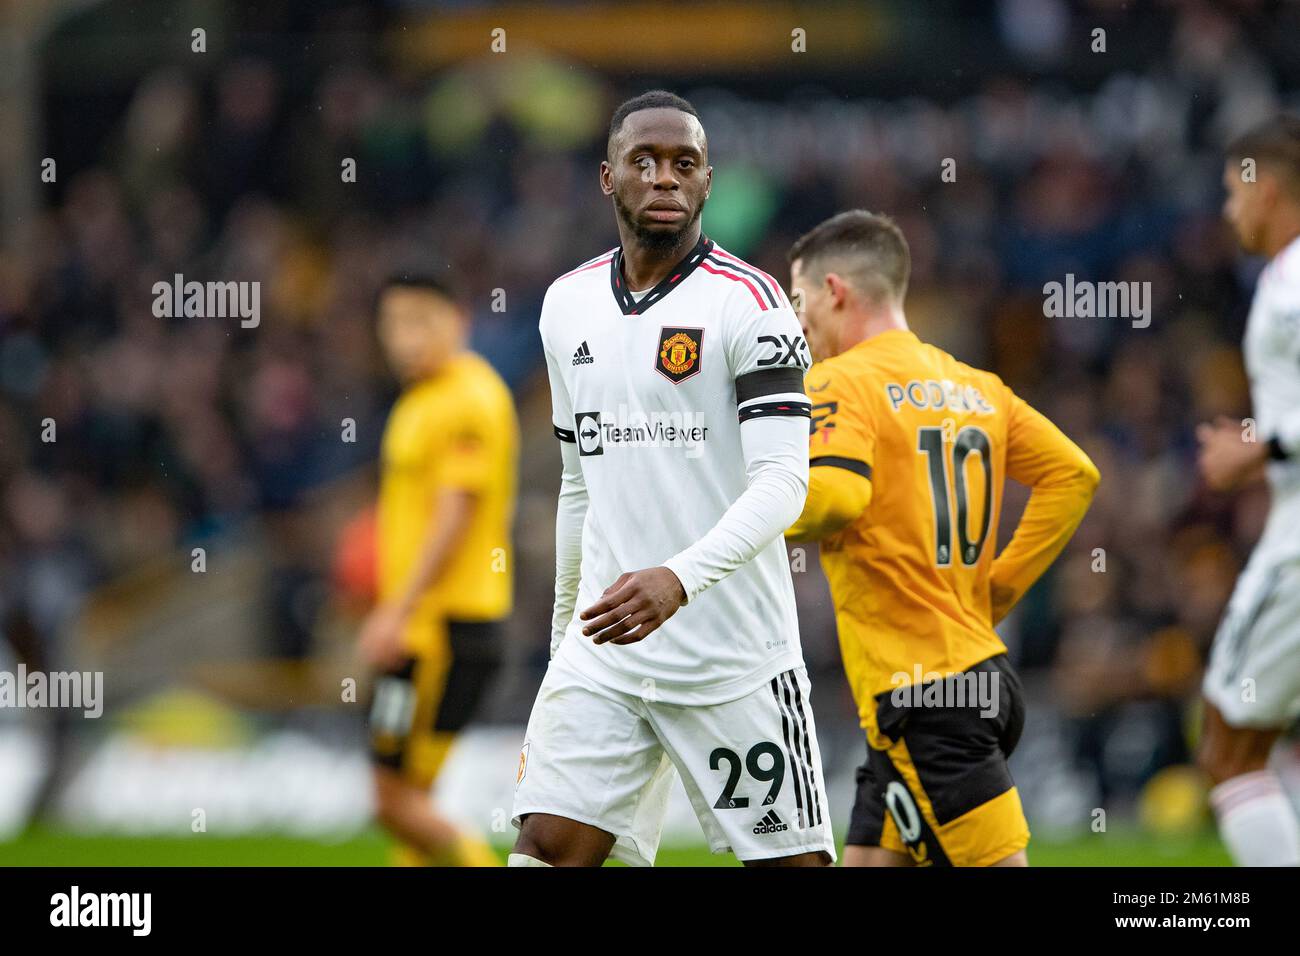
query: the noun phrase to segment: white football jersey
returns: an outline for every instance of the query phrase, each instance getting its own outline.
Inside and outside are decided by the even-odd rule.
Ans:
[[[1257,437],[1262,442],[1276,436],[1291,456],[1270,462],[1267,469],[1272,498],[1268,521],[1255,551],[1260,561],[1284,561],[1300,555],[1300,239],[1296,239],[1275,256],[1261,273],[1249,314],[1243,346],[1245,365],[1249,377]]]
[[[742,429],[790,428],[790,417],[806,419],[811,408],[803,389],[803,372],[810,363],[799,322],[777,281],[703,238],[660,284],[642,294],[629,293],[623,275],[621,249],[613,249],[556,280],[545,295],[540,324],[552,394],[554,431],[562,441],[576,443],[589,502],[581,531],[581,568],[575,609],[557,653],[590,678],[618,690],[672,704],[709,704],[736,699],[780,673],[803,664],[792,583],[784,542],[780,532],[749,561],[694,596],[686,580],[689,603],[644,640],[630,645],[594,644],[577,616],[623,573],[662,565],[707,534],[748,486]]]

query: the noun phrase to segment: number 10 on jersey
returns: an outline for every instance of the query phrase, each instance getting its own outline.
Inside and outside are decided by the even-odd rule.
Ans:
[[[971,566],[977,563],[990,529],[993,482],[990,439],[983,429],[968,425],[959,430],[951,444],[951,454],[946,453],[943,427],[926,426],[918,429],[918,453],[927,458],[929,483],[935,515],[935,560],[938,567],[952,566],[953,530],[951,499],[955,498],[957,549],[962,565]],[[977,452],[984,471],[983,494],[979,534],[973,541],[969,536],[969,495],[966,477],[966,461],[971,452]],[[949,495],[949,472],[952,476],[953,496]]]

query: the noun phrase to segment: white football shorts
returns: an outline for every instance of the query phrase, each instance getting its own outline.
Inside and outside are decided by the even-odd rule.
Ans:
[[[678,771],[713,853],[732,852],[741,860],[760,860],[817,851],[836,856],[810,699],[810,686],[804,667],[786,671],[739,699],[713,705],[672,705],[613,690],[585,677],[559,654],[550,664],[534,705],[520,758],[512,817],[516,826],[529,813],[549,813],[600,828],[617,837],[611,855],[631,865],[654,865],[674,772]]]
[[[1253,557],[1239,577],[1212,646],[1210,660],[1203,682],[1203,694],[1222,713],[1229,726],[1284,729],[1300,716],[1300,561],[1258,561]]]

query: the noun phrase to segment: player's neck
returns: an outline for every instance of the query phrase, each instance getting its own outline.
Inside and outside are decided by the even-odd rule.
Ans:
[[[1288,211],[1286,215],[1275,221],[1265,252],[1266,257],[1271,260],[1300,236],[1300,209],[1293,209],[1287,207]]]
[[[841,353],[886,332],[895,331],[910,331],[904,313],[897,306],[877,309],[863,310],[841,326],[842,330],[840,348]]]
[[[450,370],[466,353],[467,349],[463,347],[455,347],[449,353],[439,356],[436,361],[429,362],[419,371],[414,373],[401,384],[404,389],[411,389],[440,378]]]
[[[666,277],[675,266],[685,258],[698,242],[701,234],[701,226],[697,221],[691,228],[687,229],[681,239],[671,247],[663,250],[644,246],[620,224],[619,230],[623,253],[623,264],[624,276],[631,291],[639,292],[651,289]]]

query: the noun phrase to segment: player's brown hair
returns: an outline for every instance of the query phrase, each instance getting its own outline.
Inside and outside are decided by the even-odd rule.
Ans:
[[[1300,118],[1286,114],[1279,114],[1239,136],[1230,143],[1226,151],[1226,159],[1237,164],[1246,159],[1253,159],[1257,165],[1267,165],[1279,172],[1287,190],[1293,198],[1300,199]]]
[[[890,217],[861,210],[849,210],[829,218],[799,238],[791,247],[788,256],[789,262],[801,261],[803,273],[838,271],[861,293],[877,301],[888,300],[901,302],[905,295],[910,275],[910,252],[902,231]]]

